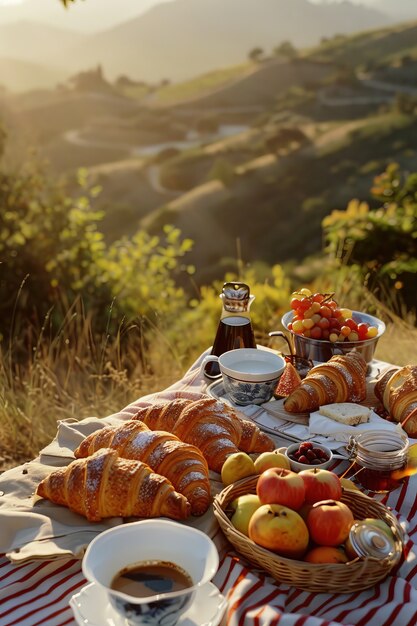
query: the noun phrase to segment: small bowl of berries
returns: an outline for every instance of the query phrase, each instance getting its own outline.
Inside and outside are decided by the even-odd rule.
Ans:
[[[296,472],[315,467],[322,469],[329,467],[333,459],[333,455],[331,450],[325,446],[311,441],[304,442],[291,444],[285,451],[285,453],[290,463],[291,469]]]

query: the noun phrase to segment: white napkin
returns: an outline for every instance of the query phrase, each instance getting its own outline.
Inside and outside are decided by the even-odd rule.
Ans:
[[[384,419],[379,416],[372,410],[368,422],[359,424],[354,426],[347,425],[336,421],[323,415],[318,411],[310,413],[309,428],[309,433],[312,437],[318,435],[326,436],[338,442],[348,443],[350,436],[360,432],[372,430],[382,430],[396,432],[404,432],[399,424],[395,424]]]
[[[121,517],[108,518],[100,522],[89,522],[82,516],[72,512],[67,508],[33,496],[40,481],[57,467],[65,466],[74,459],[73,451],[88,434],[108,425],[122,423],[113,416],[101,419],[91,417],[79,422],[69,421],[59,422],[56,438],[41,451],[39,458],[3,473],[0,478],[0,553],[5,553],[9,560],[15,563],[22,563],[29,560],[57,558],[70,555],[81,558],[89,542],[99,533],[124,521]],[[226,542],[218,531],[218,526],[211,507],[204,515],[197,518],[191,517],[183,523],[196,527],[215,539],[219,551],[224,549]],[[212,496],[220,492],[223,487],[218,474],[210,471],[210,483]]]

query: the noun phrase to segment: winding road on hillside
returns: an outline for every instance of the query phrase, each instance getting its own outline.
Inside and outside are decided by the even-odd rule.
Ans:
[[[209,143],[220,141],[231,134],[220,132],[208,138],[194,137],[182,141],[161,143],[148,146],[133,146],[127,143],[102,140],[83,136],[84,129],[73,129],[65,132],[63,136],[64,140],[71,144],[83,147],[113,150],[118,149],[125,151],[127,158],[134,158],[153,155],[164,149],[171,147],[182,149],[199,145],[204,141]],[[391,102],[396,93],[402,93],[412,96],[417,96],[417,88],[410,85],[398,85],[373,79],[365,74],[361,74],[358,78],[364,87],[388,93],[387,94],[334,96],[329,95],[324,88],[317,92],[317,99],[322,105],[332,107],[379,104]],[[316,150],[335,141],[339,141],[351,131],[367,123],[367,120],[355,120],[327,130],[320,135],[312,138],[312,144],[302,147],[300,151],[305,155],[312,154]],[[184,194],[162,186],[160,179],[160,165],[152,164],[144,167],[149,185],[154,191],[168,200],[172,200]],[[248,169],[261,169],[266,165],[266,161],[261,159],[254,160],[258,162],[239,167],[242,172]],[[236,136],[248,127],[236,127],[232,134],[235,132]],[[236,112],[241,112],[245,107],[236,106]],[[230,113],[231,108],[223,109]],[[268,167],[272,165],[268,160]],[[219,106],[218,113],[222,110]]]
[[[118,149],[126,151],[126,156],[132,158],[151,156],[161,151],[170,147],[181,149],[197,146],[204,142],[215,142],[239,134],[249,127],[240,125],[221,125],[218,132],[206,137],[197,136],[183,141],[174,141],[161,143],[157,143],[147,146],[133,146],[127,143],[102,140],[94,138],[87,138],[83,136],[83,129],[75,129],[66,131],[63,136],[64,140],[68,143],[82,147],[105,149],[111,150]],[[160,183],[160,166],[154,164],[146,166],[146,173],[149,184],[153,190],[162,195],[173,199],[183,194],[166,188]]]

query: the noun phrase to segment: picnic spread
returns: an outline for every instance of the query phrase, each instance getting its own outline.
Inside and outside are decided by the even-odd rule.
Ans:
[[[311,354],[303,354],[304,379],[297,372],[293,353],[285,359],[263,345],[234,350],[224,344],[218,357],[209,349],[201,355],[179,381],[163,391],[140,398],[113,415],[60,422],[55,437],[34,460],[0,474],[0,626],[125,626],[125,621],[108,599],[104,587],[85,578],[81,563],[86,550],[97,536],[111,536],[111,530],[141,519],[168,519],[199,531],[213,540],[221,560],[211,581],[198,588],[191,607],[179,619],[178,626],[272,626],[410,626],[417,623],[417,514],[415,456],[417,375],[416,366],[401,367],[374,359],[375,338],[384,330],[376,321],[354,320],[347,311],[346,339],[356,343],[361,332],[364,350],[348,349],[318,360]],[[319,308],[304,316],[297,301],[288,327],[291,332],[295,317],[309,320]],[[258,500],[247,519],[234,517],[240,501],[247,507]],[[314,322],[299,326],[298,340],[309,340]],[[228,291],[233,323],[238,327],[239,308]],[[271,466],[270,454],[279,456],[279,465]],[[265,372],[273,371],[273,386]],[[324,312],[328,299],[318,302]]]
[[[3,554],[0,564],[0,624],[60,626],[77,624],[69,599],[81,595],[81,608],[88,613],[96,601],[100,604],[100,590],[87,588],[81,569],[81,558],[86,547],[95,535],[126,520],[118,516],[91,522],[65,507],[43,499],[34,500],[34,494],[40,482],[54,470],[65,468],[74,458],[74,452],[86,439],[105,428],[114,430],[140,412],[146,412],[156,402],[193,403],[215,398],[200,371],[204,353],[176,384],[160,393],[142,398],[117,413],[101,419],[95,418],[60,423],[55,439],[41,451],[37,459],[6,472],[0,478],[0,522],[1,526],[0,549]],[[415,475],[405,479],[396,490],[374,497],[393,513],[404,531],[404,542],[401,560],[383,581],[368,587],[348,593],[320,593],[308,591],[277,581],[261,567],[247,560],[227,541],[210,507],[203,515],[191,517],[184,522],[203,530],[215,541],[221,558],[219,568],[212,581],[225,601],[225,605],[215,596],[208,623],[259,625],[271,624],[321,626],[332,624],[409,625],[416,623],[417,582],[416,547],[414,543],[417,510]],[[260,426],[261,433],[268,433],[277,448],[306,438],[307,424],[283,419],[282,408],[274,406],[274,399],[270,411],[254,405],[241,408],[245,418]],[[373,360],[372,371],[378,378],[367,378],[368,392],[365,401],[370,402],[370,390],[392,365]],[[211,497],[221,493],[224,487],[217,472],[209,468]],[[335,437],[320,435],[337,453],[345,443],[336,433]],[[342,458],[335,461],[334,470],[341,475],[350,464]],[[111,623],[112,616],[103,613],[95,623]],[[200,598],[201,606],[209,607],[207,599]],[[191,617],[197,625],[202,615]]]

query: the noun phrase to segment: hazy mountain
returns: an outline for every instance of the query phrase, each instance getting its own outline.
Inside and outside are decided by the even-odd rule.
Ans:
[[[60,82],[67,78],[67,72],[46,66],[17,59],[3,58],[0,57],[0,86],[4,86],[11,91],[18,92],[39,88],[53,88]]]
[[[61,28],[67,28],[81,32],[97,32],[112,27],[117,24],[137,16],[144,12],[159,2],[168,0],[90,0],[86,1],[78,0],[66,9],[59,0],[22,0],[18,2],[0,4],[0,24],[24,20],[41,22]]]
[[[20,21],[12,23],[0,25],[0,57],[4,57],[22,60],[29,62],[45,64],[49,66],[66,67],[70,66],[65,57],[65,51],[81,45],[84,40],[84,35],[66,30],[53,27],[35,22],[25,21]]]
[[[331,4],[313,4],[306,0],[177,0],[158,5],[141,16],[116,27],[94,36],[71,52],[73,68],[85,69],[101,62],[111,77],[122,72],[138,79],[152,80],[166,78],[176,80],[190,77],[226,65],[242,62],[253,47],[260,46],[267,52],[284,40],[290,40],[297,46],[308,46],[319,41],[321,37],[339,33],[347,33],[379,27],[388,23],[388,18],[379,11],[347,2]]]

